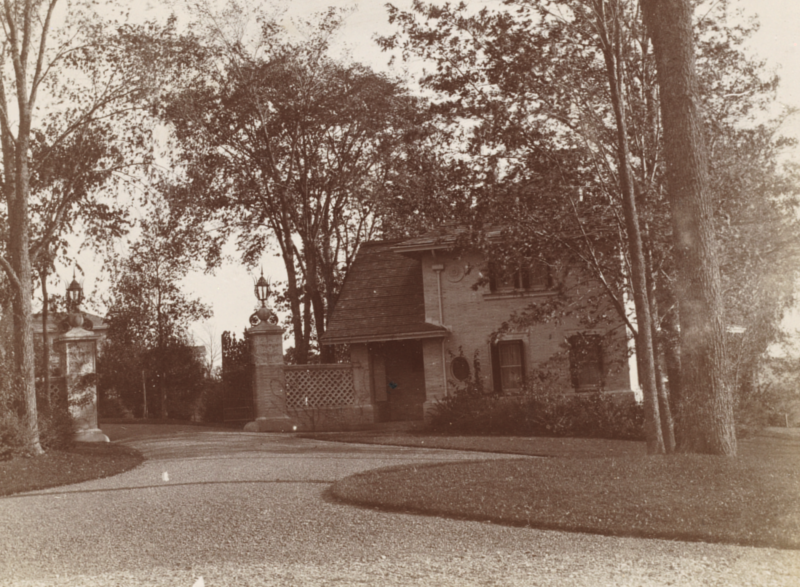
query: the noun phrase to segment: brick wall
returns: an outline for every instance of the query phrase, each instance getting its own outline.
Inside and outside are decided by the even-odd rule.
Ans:
[[[530,304],[546,300],[552,292],[534,292],[524,295],[505,295],[491,294],[488,284],[475,290],[471,288],[487,265],[479,255],[472,253],[441,253],[437,251],[435,259],[431,254],[424,254],[422,260],[426,321],[439,323],[438,278],[434,266],[442,267],[441,276],[443,324],[451,329],[452,334],[445,339],[444,357],[447,367],[448,388],[454,380],[449,370],[450,360],[461,352],[471,364],[476,356],[480,362],[485,385],[490,388],[492,384],[490,335],[516,311],[521,311]],[[609,318],[597,328],[597,334],[607,334],[604,347],[605,387],[607,391],[630,390],[630,384],[625,331],[610,304],[603,301],[601,287],[598,283],[581,285],[582,275],[573,270],[570,275],[554,276],[555,280],[564,279],[574,296],[593,296],[599,300],[598,310]],[[584,330],[576,316],[566,315],[557,323],[538,324],[505,336],[523,342],[528,372],[543,364],[559,353],[563,355],[565,338]],[[424,349],[426,385],[429,400],[443,393],[442,344],[438,341],[425,341]],[[571,391],[567,362],[561,361],[566,391]]]

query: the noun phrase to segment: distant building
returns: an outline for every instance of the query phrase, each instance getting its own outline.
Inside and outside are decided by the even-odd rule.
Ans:
[[[48,316],[47,330],[48,336],[48,342],[52,345],[53,340],[68,330],[67,315],[63,313],[55,313],[51,312]],[[89,313],[83,312],[84,322],[82,327],[99,335],[98,345],[101,346],[105,340],[108,328],[108,325],[102,317]],[[34,336],[41,340],[43,329],[41,312],[33,314],[33,326]]]
[[[58,337],[69,330],[66,313],[50,313],[48,317],[47,330],[47,338],[50,349],[50,369],[51,375],[58,375],[60,371],[59,357],[58,353],[54,352],[53,343]],[[83,312],[84,320],[83,328],[90,330],[98,335],[97,348],[99,353],[107,336],[108,325],[101,316]],[[34,344],[41,348],[43,328],[41,313],[34,313],[33,320]]]

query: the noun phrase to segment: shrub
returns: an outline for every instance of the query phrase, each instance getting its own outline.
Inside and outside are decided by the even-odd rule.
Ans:
[[[39,413],[38,420],[40,439],[40,444],[45,451],[54,450],[62,450],[71,447],[74,443],[75,428],[73,419],[68,410],[63,408],[49,411],[43,411]]]
[[[73,445],[75,431],[74,422],[67,409],[56,409],[54,410],[43,410],[38,413],[38,423],[40,444],[45,451],[66,449]],[[23,419],[16,410],[8,410],[0,413],[0,460],[27,455],[27,436],[28,432]]]
[[[623,399],[604,393],[581,394],[529,393],[512,396],[502,396],[482,393],[479,385],[469,384],[441,400],[433,407],[430,425],[432,430],[440,432],[479,434],[495,434],[527,436],[585,437],[596,438],[640,440],[644,438],[643,429],[644,414],[642,406],[631,399]]]
[[[223,422],[223,401],[224,397],[222,380],[218,377],[208,376],[204,382],[202,390],[199,397],[196,401],[192,416],[192,420],[210,423],[219,423]]]
[[[12,410],[0,412],[0,460],[6,460],[20,455],[24,453],[25,439],[26,430],[23,421],[16,412]]]
[[[98,389],[98,418],[118,418],[133,419],[133,412],[124,404],[115,389],[107,389],[101,394]]]

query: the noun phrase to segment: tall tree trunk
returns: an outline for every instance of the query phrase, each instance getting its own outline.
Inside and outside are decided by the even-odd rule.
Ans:
[[[14,292],[12,305],[14,312],[14,336],[16,376],[22,389],[25,408],[25,425],[28,433],[27,448],[33,454],[40,454],[44,452],[41,446],[39,436],[35,381],[35,356],[33,334],[32,292],[33,288],[32,268],[30,258],[29,223],[28,203],[29,185],[27,154],[27,140],[22,138],[24,122],[22,123],[15,151],[14,163],[15,171],[13,200],[9,204],[9,254],[11,267],[15,275]]]
[[[637,323],[636,347],[639,378],[643,391],[647,448],[649,454],[663,454],[665,449],[660,420],[655,367],[652,319],[649,305],[644,251],[636,204],[632,170],[630,164],[630,154],[624,97],[620,29],[621,25],[619,7],[615,4],[607,14],[605,0],[597,0],[594,5],[616,123],[618,170],[631,266],[631,280]]]
[[[50,351],[48,331],[49,311],[47,280],[48,273],[46,268],[41,268],[39,271],[41,282],[41,286],[43,302],[42,311],[42,356],[43,378],[43,397],[47,410],[52,412],[52,403],[50,383]]]
[[[163,316],[161,307],[160,286],[159,288],[157,308],[157,347],[158,351],[156,359],[156,381],[157,395],[159,399],[159,419],[168,419],[167,400],[167,395],[165,383],[165,364],[163,359],[166,355],[165,332],[164,334],[165,327],[163,323]]]
[[[664,383],[663,373],[659,359],[663,356],[663,344],[659,335],[657,325],[659,321],[659,314],[655,283],[652,272],[652,259],[648,246],[647,251],[647,272],[648,294],[650,305],[652,336],[654,347],[654,361],[661,430],[664,441],[665,449],[668,454],[673,453],[676,447],[672,411],[670,403],[669,392]]]
[[[294,256],[290,230],[283,230],[278,218],[272,222],[272,226],[281,247],[282,257],[287,274],[287,295],[290,305],[292,328],[295,345],[294,359],[296,364],[306,364],[308,360],[308,338],[304,337],[303,326],[303,317],[301,303],[301,293],[298,284],[298,276]]]
[[[293,257],[288,259],[284,256],[285,264],[287,271],[287,292],[290,304],[292,325],[295,344],[295,354],[294,356],[296,364],[306,364],[308,361],[308,350],[307,339],[304,334],[303,327],[303,314],[301,300],[301,295],[297,283],[297,273],[293,263]]]
[[[682,399],[681,372],[679,330],[677,313],[673,308],[665,315],[662,325],[662,345],[668,382],[668,394],[674,422],[674,430],[676,446],[680,445],[680,435],[681,431],[680,418]]]
[[[679,305],[683,397],[680,421],[683,428],[678,449],[684,452],[736,455],[736,445],[732,397],[725,379],[725,333],[720,282],[707,173],[707,156],[700,113],[695,67],[691,1],[687,0],[640,0],[646,25],[653,42],[660,90],[662,119],[664,131],[667,189],[672,218],[674,253],[678,271],[676,293]]]
[[[320,362],[324,364],[332,362],[333,356],[333,347],[321,344],[321,339],[326,330],[326,309],[323,297],[319,288],[319,276],[324,270],[324,264],[320,264],[319,253],[312,243],[308,243],[304,248],[307,289],[306,293],[311,309],[316,337],[319,344]]]

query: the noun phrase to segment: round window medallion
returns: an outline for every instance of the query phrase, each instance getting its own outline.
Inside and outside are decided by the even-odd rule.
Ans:
[[[460,381],[464,381],[468,379],[470,375],[470,365],[466,358],[460,356],[454,358],[451,362],[451,372],[456,379]]]
[[[459,263],[453,263],[447,267],[446,272],[446,276],[450,282],[457,282],[464,278],[465,272],[463,266]]]

